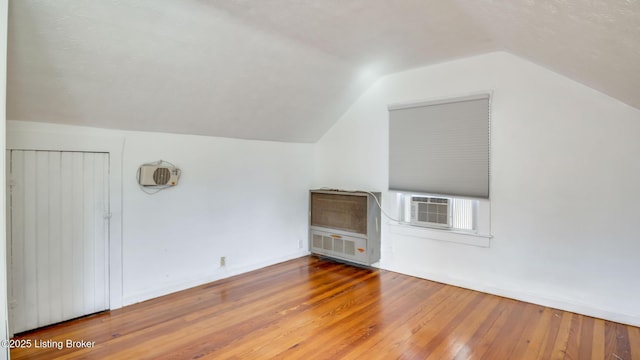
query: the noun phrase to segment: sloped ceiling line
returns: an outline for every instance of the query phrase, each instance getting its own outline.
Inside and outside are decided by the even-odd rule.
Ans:
[[[636,0],[517,0],[440,1],[424,0],[321,0],[138,0],[67,1],[23,0],[10,2],[9,16],[7,118],[110,128],[297,142],[316,142],[377,77],[399,71],[503,49],[583,83],[640,109],[640,3]]]

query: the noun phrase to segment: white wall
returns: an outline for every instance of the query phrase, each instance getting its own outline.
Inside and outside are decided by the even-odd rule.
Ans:
[[[388,121],[387,104],[459,96],[492,89],[491,224],[492,239],[489,249],[390,233],[387,225],[383,233],[382,268],[635,325],[640,325],[640,287],[636,286],[640,267],[640,239],[637,216],[640,202],[640,163],[637,159],[640,149],[640,111],[550,71],[504,52],[498,52],[394,74],[381,79],[361,97],[316,146],[314,186],[385,191],[388,187]],[[393,197],[386,193],[385,206],[391,212]]]
[[[16,132],[34,132],[52,141],[63,141],[70,147],[90,137],[115,137],[124,139],[122,155],[122,293],[124,305],[306,254],[308,188],[324,186],[378,190],[387,190],[387,104],[460,95],[493,89],[492,117],[491,246],[486,248],[393,234],[384,229],[381,267],[405,273],[632,324],[640,325],[640,288],[634,285],[640,270],[636,204],[640,202],[640,164],[637,160],[640,145],[635,136],[640,133],[640,112],[595,91],[507,53],[494,53],[396,74],[382,79],[366,92],[316,145],[283,143],[152,133],[118,131],[24,122],[8,122],[8,143]],[[161,159],[173,162],[184,171],[178,186],[151,197],[139,191],[134,177],[139,164]],[[227,267],[219,267],[219,256],[227,257]],[[391,198],[387,193],[384,204],[389,208]]]
[[[0,341],[4,339],[8,339],[7,284],[6,271],[6,236],[5,191],[0,191],[0,231]],[[6,51],[7,47],[8,0],[0,0],[0,145],[2,149],[5,143],[6,109],[6,63],[7,55]],[[5,190],[5,157],[0,155],[0,188]],[[9,349],[3,346],[0,350],[0,359],[4,359],[9,358]]]
[[[271,142],[157,133],[131,132],[38,123],[8,121],[8,148],[17,142],[26,142],[36,139],[42,149],[61,142],[69,149],[86,148],[86,138],[124,139],[121,163],[122,194],[121,209],[111,209],[115,216],[122,216],[122,304],[129,304],[307,254],[308,190],[311,185],[313,145]],[[178,186],[153,195],[147,195],[140,190],[136,181],[136,174],[139,164],[160,160],[171,161],[183,171]],[[220,267],[220,256],[226,256],[226,267]]]
[[[124,182],[124,283],[125,303],[163,294],[167,290],[174,290],[224,277],[301,256],[307,253],[308,223],[308,194],[312,173],[312,145],[145,133],[138,133],[125,139]],[[135,172],[140,164],[160,159],[170,161],[182,169],[179,186],[151,196],[140,191],[135,181]],[[221,255],[226,257],[226,268],[219,267]]]

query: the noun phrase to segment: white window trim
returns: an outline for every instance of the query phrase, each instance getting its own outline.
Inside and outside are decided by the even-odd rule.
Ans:
[[[487,199],[477,199],[479,203],[475,221],[478,227],[472,232],[468,232],[451,229],[432,228],[414,225],[407,223],[394,220],[387,221],[388,231],[392,234],[414,237],[428,240],[449,242],[466,245],[488,248],[490,247],[492,237],[490,229],[490,201]],[[386,193],[387,197],[386,202],[391,208],[389,212],[390,217],[394,219],[400,219],[402,214],[400,209],[401,203],[399,198],[407,192],[390,191]],[[415,195],[429,195],[417,193]]]

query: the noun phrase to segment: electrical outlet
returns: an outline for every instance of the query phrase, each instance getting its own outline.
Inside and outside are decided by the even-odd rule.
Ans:
[[[298,243],[298,247],[301,249],[303,246],[303,240],[301,239],[299,239]]]
[[[226,258],[227,257],[223,256],[221,257],[220,258],[220,266],[225,266],[226,264]]]

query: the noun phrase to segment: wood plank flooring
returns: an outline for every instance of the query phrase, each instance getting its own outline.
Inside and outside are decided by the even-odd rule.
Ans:
[[[13,339],[31,343],[30,348],[15,348],[11,350],[12,359],[266,359],[275,358],[308,359],[585,359],[640,360],[640,328],[625,325],[445,285],[383,270],[369,270],[312,257],[305,257],[116,310],[22,334]],[[67,341],[84,341],[93,347],[68,346]]]

